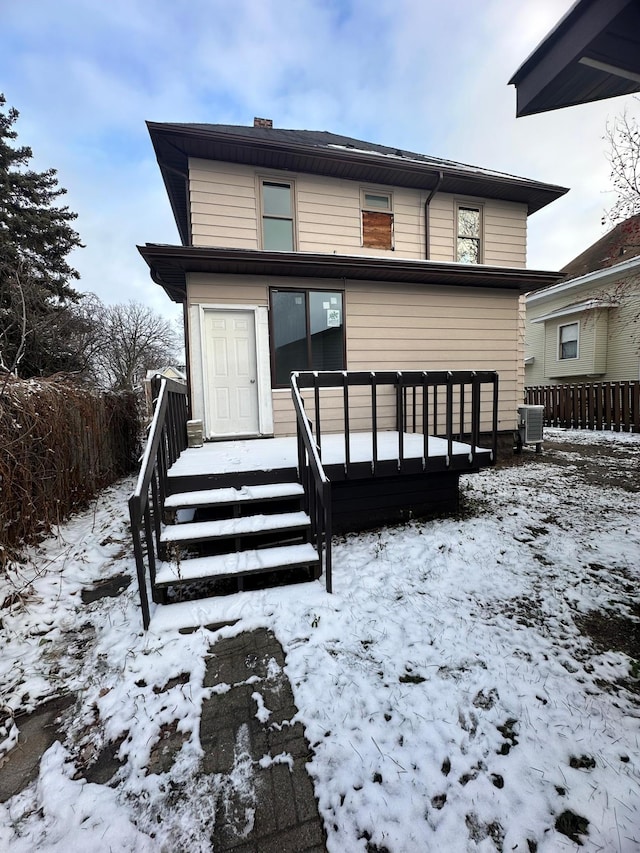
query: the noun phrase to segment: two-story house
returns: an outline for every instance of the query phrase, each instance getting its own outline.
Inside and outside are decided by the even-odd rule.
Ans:
[[[567,192],[561,187],[324,132],[276,129],[270,121],[256,119],[253,127],[200,124],[148,123],[149,130],[181,238],[181,246],[147,244],[139,248],[156,282],[184,308],[192,417],[203,420],[205,438],[286,435],[296,432],[288,383],[291,370],[498,370],[500,382],[499,429],[512,433],[524,387],[522,294],[556,282],[556,273],[526,270],[527,217]]]
[[[526,296],[525,379],[527,387],[571,383],[638,381],[640,374],[640,214],[636,214],[616,226],[563,268],[564,281]]]

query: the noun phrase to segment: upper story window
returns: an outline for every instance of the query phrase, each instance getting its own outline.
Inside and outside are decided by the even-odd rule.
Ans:
[[[263,179],[261,183],[262,225],[262,248],[266,250],[281,251],[294,251],[294,187],[292,182]]]
[[[384,192],[363,190],[361,194],[362,218],[362,235],[363,247],[393,250],[393,199],[391,193]]]
[[[568,324],[559,326],[558,333],[558,356],[559,360],[570,359],[578,359],[579,329],[579,323],[575,322]]]
[[[291,372],[301,370],[343,370],[345,365],[345,343],[343,313],[343,294],[339,292],[304,290],[280,290],[272,289],[270,293],[270,305],[272,353],[272,376],[276,388],[288,385]]]
[[[482,207],[464,204],[458,204],[456,209],[457,231],[456,261],[464,263],[481,263],[482,255]]]

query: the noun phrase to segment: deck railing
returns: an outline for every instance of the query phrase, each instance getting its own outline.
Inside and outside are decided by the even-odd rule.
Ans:
[[[423,453],[418,465],[423,471],[444,470],[456,467],[457,461],[453,445],[456,441],[468,444],[469,452],[460,463],[474,468],[480,452],[485,459],[489,449],[491,462],[495,462],[497,454],[498,408],[498,374],[494,371],[386,371],[361,372],[339,371],[293,373],[302,407],[304,403],[301,391],[307,390],[308,409],[302,421],[309,417],[313,423],[314,444],[321,462],[324,421],[330,421],[328,432],[341,432],[344,437],[344,473],[346,477],[356,473],[351,457],[351,439],[354,432],[370,432],[372,436],[371,474],[389,473],[389,464],[379,459],[379,433],[391,430],[397,432],[397,457],[393,466],[399,472],[417,469],[415,455],[408,457],[405,451],[405,433],[421,433],[423,438]],[[446,441],[446,453],[430,454],[429,435]],[[322,389],[332,389],[330,401],[322,399]]]
[[[331,484],[324,470],[319,453],[319,449],[313,435],[310,422],[306,415],[298,384],[298,380],[301,374],[293,373],[291,377],[292,395],[297,425],[298,472],[305,494],[305,508],[311,520],[311,529],[321,566],[323,565],[323,551],[326,590],[332,593],[332,558],[331,547],[332,531],[331,508]]]
[[[135,489],[129,500],[129,510],[142,612],[144,629],[148,628],[150,619],[149,598],[147,583],[148,578],[152,588],[155,581],[156,559],[160,554],[160,531],[162,507],[164,503],[167,471],[187,445],[186,427],[187,417],[187,390],[185,385],[163,378],[152,380],[152,393],[156,399],[153,418],[149,428],[147,441]]]
[[[533,386],[525,388],[525,403],[544,405],[544,422],[546,426],[579,429],[628,431],[640,432],[640,382],[611,382],[538,386]]]

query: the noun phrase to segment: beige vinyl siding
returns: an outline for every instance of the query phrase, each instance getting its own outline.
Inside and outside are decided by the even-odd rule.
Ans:
[[[268,306],[268,288],[263,278],[256,276],[243,277],[219,274],[214,276],[206,273],[188,273],[187,278],[187,301],[189,306],[193,304],[232,304],[252,306]]]
[[[497,370],[499,374],[499,430],[512,430],[515,425],[517,407],[523,399],[522,365],[518,356],[521,333],[519,301],[517,292],[482,289],[434,287],[425,288],[397,283],[385,284],[336,280],[248,277],[199,274],[189,274],[187,292],[189,304],[268,305],[269,287],[319,289],[344,292],[345,327],[348,370]],[[290,389],[272,391],[275,435],[288,435],[296,432]],[[331,390],[323,397],[322,430],[342,429],[342,392]],[[368,429],[369,401],[364,391],[353,388],[350,392],[350,415],[352,429]],[[379,416],[391,429],[395,421],[395,403],[389,395],[386,402],[381,394]],[[489,425],[491,413],[485,405],[483,411],[485,425]],[[308,398],[307,411],[312,416],[313,402]]]
[[[378,284],[363,282],[348,282],[345,297],[345,323],[347,338],[347,369],[352,370],[498,370],[500,374],[500,429],[512,429],[515,423],[516,406],[522,401],[523,390],[522,371],[517,362],[518,337],[520,324],[517,294],[484,290],[437,288],[424,289],[398,284],[382,288]],[[293,432],[293,422],[285,419],[287,405],[273,402],[277,429]],[[357,422],[357,409],[352,417]]]
[[[487,265],[521,268],[526,266],[526,238],[527,216],[526,205],[491,199],[460,197],[447,194],[436,194],[431,202],[429,211],[430,243],[430,256],[432,260],[445,262],[455,260],[456,256],[456,225],[455,218],[456,204],[461,203],[481,205],[483,213],[482,246],[482,262]]]
[[[258,248],[258,217],[256,193],[255,170],[241,165],[189,158],[189,177],[191,216],[192,244],[196,246],[214,246],[232,248]]]
[[[304,252],[420,259],[425,258],[425,203],[428,195],[426,191],[390,186],[374,185],[307,174],[267,172],[248,166],[192,158],[189,164],[192,237],[193,245],[257,249],[260,245],[261,212],[258,197],[261,178],[293,181],[295,185],[295,221],[297,250]],[[498,266],[524,267],[526,258],[526,207],[520,204],[489,199],[462,199],[446,194],[436,194],[430,204],[430,256],[433,261],[455,261],[455,207],[457,200],[480,204],[483,209],[483,263]],[[391,192],[393,213],[393,250],[362,247],[361,192],[365,191]]]
[[[486,200],[483,207],[484,245],[483,263],[495,266],[526,267],[526,224],[527,210],[525,205],[516,203],[494,200]]]

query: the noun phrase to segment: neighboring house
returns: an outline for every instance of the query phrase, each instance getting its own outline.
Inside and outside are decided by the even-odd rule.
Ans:
[[[515,73],[509,83],[515,85],[517,93],[517,117],[634,93],[640,91],[640,3],[636,0],[578,0]]]
[[[180,367],[173,365],[166,366],[147,370],[146,376],[146,380],[151,380],[154,376],[159,375],[178,382],[185,382],[186,384],[187,379],[185,370],[183,366]]]
[[[200,124],[147,124],[182,242],[179,246],[148,244],[139,248],[155,282],[184,307],[192,417],[203,420],[206,439],[295,434],[289,379],[291,370],[498,370],[500,383],[499,429],[511,434],[524,390],[522,294],[556,283],[558,273],[526,270],[527,217],[567,192],[561,187],[322,132],[275,129],[268,120],[256,120],[253,127]]]
[[[526,386],[601,381],[636,381],[640,379],[640,213],[620,224],[562,269],[569,276],[566,280],[526,296],[525,379]]]

